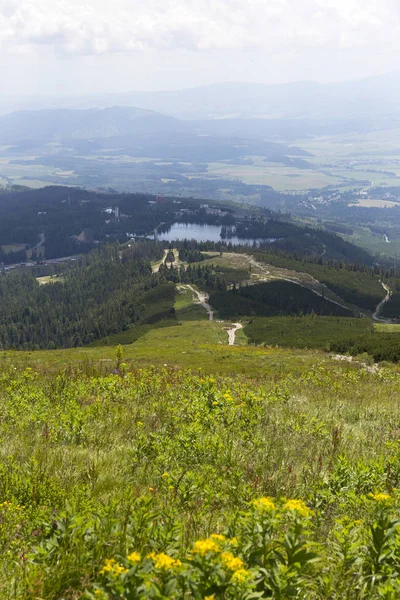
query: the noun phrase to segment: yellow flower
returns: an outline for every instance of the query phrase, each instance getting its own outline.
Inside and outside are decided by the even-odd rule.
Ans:
[[[231,580],[236,583],[240,584],[245,583],[251,579],[253,574],[249,571],[244,569],[239,569],[233,573]]]
[[[224,535],[220,534],[212,534],[210,537],[215,540],[222,542],[223,542],[227,539],[226,538]]]
[[[156,569],[165,570],[170,570],[181,566],[182,564],[180,560],[174,559],[166,554],[162,553],[157,554],[153,552],[146,556],[154,561],[154,565]]]
[[[162,475],[163,478],[169,478],[170,476],[168,472],[164,472]]]
[[[313,515],[313,511],[307,507],[305,503],[301,500],[296,499],[292,499],[287,501],[283,507],[284,510],[290,511],[294,511],[298,513],[302,516],[305,517],[309,517]]]
[[[128,569],[117,563],[118,564],[115,564],[113,571],[116,575],[120,575],[120,574],[128,572]]]
[[[204,597],[204,600],[215,600],[215,595],[213,595],[215,594]]]
[[[137,552],[133,551],[130,555],[127,556],[128,561],[129,561],[132,563],[139,563],[141,559],[141,555]]]
[[[138,420],[137,424],[140,428],[141,427],[143,426],[143,422],[139,421]]]
[[[221,560],[224,566],[230,570],[233,571],[237,571],[243,568],[243,562],[240,558],[236,557],[230,552],[225,552],[221,554]]]
[[[262,512],[267,511],[272,511],[276,509],[275,505],[271,498],[269,497],[260,497],[262,498],[255,499],[252,503],[255,508]]]
[[[374,501],[379,502],[386,502],[390,500],[391,500],[391,496],[389,494],[381,493],[376,493],[374,494],[370,493],[369,495]]]
[[[117,564],[115,560],[116,559],[112,558],[110,559],[106,559],[103,567],[100,572],[100,574],[111,573],[109,574],[119,575],[128,571],[128,569],[127,569],[118,563]]]
[[[212,552],[217,553],[215,552],[220,552],[220,547],[213,539],[209,538],[208,539],[200,540],[196,541],[193,546],[192,553],[196,553],[202,556],[206,555],[208,553]]]
[[[116,562],[115,559],[111,558],[112,559],[106,559],[103,567],[100,572],[102,574],[106,573],[107,572],[112,572],[114,569],[114,563]]]
[[[229,539],[228,542],[232,547],[237,547],[239,542],[238,538],[236,537]]]
[[[149,487],[149,491],[152,492],[154,492],[154,488],[153,487]]]

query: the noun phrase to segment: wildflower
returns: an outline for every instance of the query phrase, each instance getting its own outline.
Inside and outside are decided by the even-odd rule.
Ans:
[[[388,494],[382,493],[376,493],[374,494],[370,493],[369,496],[370,497],[375,501],[378,502],[386,502],[390,500],[391,498],[392,497]]]
[[[118,564],[115,564],[113,571],[114,574],[119,575],[128,572],[128,569],[117,563]]]
[[[153,487],[149,487],[149,492],[154,492],[155,491]]]
[[[130,555],[127,556],[128,561],[135,564],[140,562],[141,558],[141,555],[137,552],[133,551]]]
[[[230,552],[225,552],[221,554],[221,560],[224,566],[230,570],[233,571],[237,571],[243,568],[243,562],[240,558],[236,557]]]
[[[112,559],[106,559],[103,567],[100,572],[101,574],[105,574],[107,572],[113,572],[114,569],[115,559],[111,558]]]
[[[170,476],[168,472],[164,472],[162,475],[163,478],[169,478]]]
[[[215,600],[215,595],[213,595],[215,594],[204,597],[204,600]]]
[[[182,565],[181,561],[173,558],[164,553],[157,554],[153,552],[146,556],[154,561],[154,565],[156,569],[165,570],[170,570],[178,567]]]
[[[267,511],[271,511],[276,509],[275,505],[271,498],[267,497],[262,497],[257,499],[256,499],[252,502],[253,506],[261,512]]]
[[[137,424],[140,428],[141,427],[143,426],[143,422],[139,421],[138,420]]]
[[[228,543],[233,547],[237,547],[239,543],[239,541],[237,537],[235,537],[228,540]]]
[[[252,573],[249,571],[242,568],[243,569],[239,569],[233,573],[232,578],[231,577],[232,582],[240,584],[246,583],[248,581],[252,578]]]
[[[296,499],[292,499],[287,501],[283,507],[284,510],[290,511],[294,511],[300,514],[301,516],[306,517],[310,517],[313,513],[313,511],[307,507],[305,503],[301,500]]]
[[[226,538],[224,535],[220,534],[212,534],[210,537],[215,540],[222,542],[223,542],[227,539]]]
[[[215,541],[210,538],[202,540],[196,541],[193,546],[192,553],[196,553],[202,556],[206,555],[207,553],[214,552],[220,552],[220,546]]]

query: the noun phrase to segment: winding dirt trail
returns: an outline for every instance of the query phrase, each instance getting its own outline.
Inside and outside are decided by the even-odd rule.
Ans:
[[[164,254],[162,259],[152,267],[152,271],[153,273],[157,273],[159,270],[161,265],[164,264],[164,263],[169,251],[168,249],[164,249]]]
[[[209,296],[205,293],[197,290],[191,285],[186,283],[186,287],[191,290],[193,294],[197,297],[197,303],[199,304],[206,310],[210,320],[212,321],[214,316],[214,313],[211,307],[207,302]]]
[[[233,323],[233,327],[227,330],[228,336],[228,344],[232,346],[235,344],[235,340],[236,332],[244,327],[241,323]]]
[[[385,297],[378,305],[373,315],[372,314],[372,319],[377,322],[386,323],[391,323],[390,319],[381,318],[380,319],[379,314],[384,304],[388,302],[391,296],[391,291],[389,287],[385,284],[382,281],[381,284],[385,291],[387,292]]]
[[[255,260],[253,256],[247,255],[251,266],[258,269],[262,274],[261,279],[248,281],[248,284],[253,285],[264,281],[281,280],[298,285],[312,292],[318,296],[334,304],[351,312],[352,309],[339,301],[341,300],[338,296],[336,300],[331,297],[328,288],[313,277],[307,274],[308,283],[302,281],[298,278],[286,276],[286,272],[290,272],[286,269],[273,267],[272,270],[269,265],[265,265]],[[318,286],[329,294],[327,295],[315,288]],[[298,275],[304,275],[302,272]]]

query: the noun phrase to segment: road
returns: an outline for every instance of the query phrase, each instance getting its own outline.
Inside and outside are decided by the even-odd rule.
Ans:
[[[385,297],[378,305],[373,315],[372,314],[372,319],[375,321],[383,323],[390,323],[390,319],[380,318],[378,316],[384,304],[388,302],[391,296],[391,291],[389,287],[385,284],[382,281],[381,284],[385,291],[387,292]]]
[[[45,260],[45,265],[56,264],[63,262],[71,261],[75,261],[79,259],[81,255],[73,255],[71,256],[64,257],[52,259]],[[22,267],[26,267],[31,268],[37,266],[35,262],[28,262],[24,263],[18,263],[4,266],[4,271],[9,271],[18,268]]]
[[[186,284],[186,287],[192,291],[195,295],[197,298],[197,303],[199,304],[206,310],[210,320],[212,321],[214,316],[214,313],[211,307],[207,302],[208,298],[208,296],[206,293],[198,291],[194,287],[189,284]]]
[[[243,326],[243,325],[239,323],[233,323],[233,327],[227,330],[228,336],[228,344],[233,346],[235,344],[235,340],[236,332],[244,327]]]

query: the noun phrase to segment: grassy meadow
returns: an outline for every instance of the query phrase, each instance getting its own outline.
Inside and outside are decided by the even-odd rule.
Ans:
[[[258,367],[259,378],[233,373],[230,377],[167,367],[140,367],[127,361],[123,350],[114,348],[109,362],[76,363],[70,357],[68,366],[48,371],[46,351],[35,354],[44,361],[25,368],[17,362],[4,364],[0,378],[1,454],[0,597],[32,599],[231,598],[396,598],[400,539],[395,520],[400,501],[397,489],[400,477],[399,423],[400,375],[394,370],[380,369],[372,372],[359,365],[326,360],[322,355],[295,374],[296,353],[271,351],[285,367],[279,372]],[[231,349],[238,354],[259,350],[239,346]],[[153,358],[161,350],[153,348]]]

